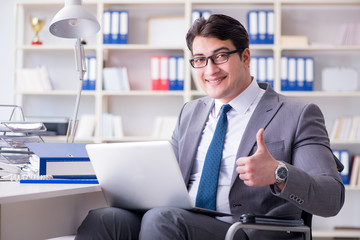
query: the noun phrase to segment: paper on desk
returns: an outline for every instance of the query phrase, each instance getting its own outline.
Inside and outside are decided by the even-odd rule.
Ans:
[[[39,136],[35,135],[33,136],[2,136],[0,137],[2,141],[3,141],[7,144],[8,148],[9,146],[15,148],[25,148],[27,147],[23,144],[26,143],[30,143],[34,142],[38,143],[43,142],[42,138]],[[0,141],[0,147],[2,143]]]
[[[46,129],[43,123],[38,122],[34,123],[28,122],[5,122],[3,123],[10,131],[15,132],[26,132],[41,131],[45,131]]]

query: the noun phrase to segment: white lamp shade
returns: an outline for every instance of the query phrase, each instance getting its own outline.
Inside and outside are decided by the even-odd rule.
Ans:
[[[80,38],[90,36],[96,34],[100,30],[100,26],[97,20],[86,8],[81,5],[81,0],[65,0],[65,5],[55,16],[50,24],[49,31],[54,35],[58,37],[67,38]]]

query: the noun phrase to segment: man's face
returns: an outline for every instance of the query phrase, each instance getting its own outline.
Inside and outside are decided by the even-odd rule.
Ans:
[[[245,49],[242,54],[242,59],[240,58],[239,53],[230,54],[229,57],[228,62],[222,64],[216,65],[209,58],[206,66],[202,68],[198,68],[194,69],[197,77],[197,81],[199,81],[203,89],[210,97],[221,100],[223,103],[227,103],[238,95],[248,87],[251,82],[251,78],[249,73],[250,55],[249,49]],[[198,36],[193,40],[193,57],[207,57],[216,53],[225,52],[236,50],[230,39],[223,41],[216,38],[209,38]]]

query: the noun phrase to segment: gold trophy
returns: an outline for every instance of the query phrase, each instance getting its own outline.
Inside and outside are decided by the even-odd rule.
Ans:
[[[34,17],[30,17],[30,20],[32,28],[35,32],[35,36],[32,41],[32,45],[42,45],[42,43],[39,38],[39,33],[42,29],[43,28],[45,23],[45,19],[41,19]]]

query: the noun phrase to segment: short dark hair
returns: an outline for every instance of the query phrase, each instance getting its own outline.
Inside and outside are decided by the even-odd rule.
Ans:
[[[237,20],[229,16],[221,14],[212,14],[207,20],[203,18],[197,19],[187,33],[186,40],[187,46],[191,52],[193,51],[192,46],[194,40],[196,36],[209,37],[213,37],[217,38],[221,40],[226,40],[230,39],[235,47],[239,50],[244,49],[249,47],[249,39],[248,34],[246,30],[242,24]],[[239,51],[240,54],[243,51]]]

